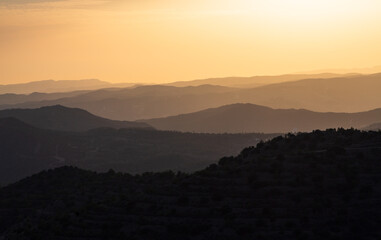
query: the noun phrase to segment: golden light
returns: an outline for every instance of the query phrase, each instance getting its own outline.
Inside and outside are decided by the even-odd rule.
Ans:
[[[295,0],[261,0],[257,1],[248,1],[252,11],[261,16],[267,18],[272,18],[273,20],[290,21],[293,23],[306,24],[313,22],[335,22],[343,20],[347,20],[357,18],[363,18],[372,13],[378,14],[377,13],[381,6],[380,1],[370,0]]]
[[[380,65],[381,61],[381,0],[195,0],[191,1],[173,0],[149,0],[141,1],[119,0],[71,0],[61,1],[51,0],[37,1],[33,4],[17,4],[4,6],[4,2],[10,3],[14,0],[0,1],[0,83],[19,82],[54,78],[62,79],[98,78],[110,81],[164,82],[222,76],[247,76],[265,74],[273,75],[314,69],[363,67]]]

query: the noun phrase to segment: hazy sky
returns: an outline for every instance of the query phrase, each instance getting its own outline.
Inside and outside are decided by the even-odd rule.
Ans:
[[[47,79],[71,79],[98,78],[106,81],[145,82],[162,82],[224,76],[245,76],[287,73],[315,69],[369,67],[381,64],[381,0],[197,0],[188,1],[178,0],[0,0],[0,84],[32,81]]]

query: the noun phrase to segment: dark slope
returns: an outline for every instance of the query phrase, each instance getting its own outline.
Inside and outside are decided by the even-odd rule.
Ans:
[[[359,113],[321,113],[304,110],[286,109],[273,109],[266,107],[250,104],[234,104],[217,108],[209,109],[194,113],[186,114],[164,118],[152,119],[143,121],[160,130],[173,130],[187,132],[222,133],[227,132],[231,133],[254,132],[263,132],[267,133],[276,132],[292,132],[299,131],[303,132],[318,129],[336,128],[340,127],[349,128],[362,128],[372,123],[381,121],[381,109],[377,109],[372,111]]]
[[[202,171],[189,175],[167,172],[134,176],[111,171],[103,175],[68,167],[43,172],[23,180],[0,190],[0,235],[7,239],[208,239],[212,240],[229,239],[278,239],[282,240],[309,239],[315,240],[326,239],[351,240],[364,239],[379,239],[381,235],[379,228],[381,221],[381,132],[362,132],[351,130],[330,130],[323,132],[318,131],[310,134],[289,135],[285,138],[280,137],[256,147],[243,150],[239,156],[224,158]]]
[[[9,117],[13,117],[25,122],[36,127],[47,129],[67,131],[86,131],[91,129],[103,127],[118,128],[152,128],[148,124],[135,122],[120,121],[110,120],[93,115],[84,110],[64,107],[59,105],[52,106],[35,109],[18,109],[0,110],[0,118]]]
[[[276,135],[252,134],[238,134],[234,135],[230,134],[215,135],[211,134],[188,134],[159,131],[148,129],[122,129],[118,130],[109,128],[96,129],[86,132],[75,133],[45,130],[32,127],[13,118],[0,119],[0,185],[15,181],[44,169],[67,165],[72,165],[96,171],[106,171],[112,168],[119,171],[134,173],[149,171],[161,171],[169,169],[188,171],[192,171],[201,169],[225,155],[237,154],[243,147],[255,144],[261,140],[270,138]]]

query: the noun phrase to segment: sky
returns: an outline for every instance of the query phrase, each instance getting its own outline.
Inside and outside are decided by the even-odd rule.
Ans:
[[[318,69],[346,68],[351,69],[381,65],[381,1],[377,0],[203,0],[184,1],[178,0],[0,0],[0,84],[18,83],[49,79],[84,79],[95,78],[112,82],[129,82],[158,83],[189,80],[213,77],[271,75],[306,71]]]

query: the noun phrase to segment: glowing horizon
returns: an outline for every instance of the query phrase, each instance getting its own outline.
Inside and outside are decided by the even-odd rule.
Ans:
[[[307,71],[312,69],[353,68],[371,67],[381,65],[381,17],[378,13],[381,8],[381,2],[374,0],[319,0],[240,0],[234,1],[198,0],[190,2],[169,0],[155,1],[101,0],[0,0],[0,84],[27,82],[48,79],[84,79],[95,78],[111,82],[128,82],[157,83],[217,77],[236,76],[273,75]]]

